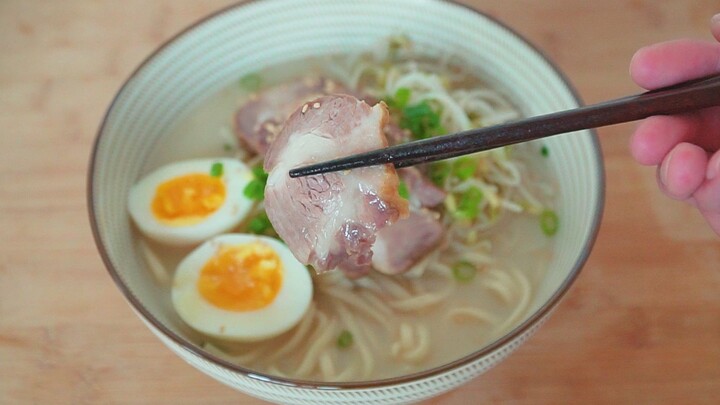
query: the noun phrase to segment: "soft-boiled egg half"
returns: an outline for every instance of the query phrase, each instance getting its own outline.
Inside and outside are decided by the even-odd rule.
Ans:
[[[239,224],[251,208],[254,203],[243,195],[244,187],[253,179],[252,171],[240,161],[226,158],[217,159],[200,159],[177,162],[159,168],[146,176],[131,188],[129,196],[129,213],[142,233],[159,242],[171,245],[190,245],[199,243],[213,236],[226,232]]]
[[[295,258],[286,245],[276,239],[263,236],[244,234],[224,234],[209,240],[192,251],[177,267],[172,286],[172,302],[179,315],[188,325],[202,333],[222,339],[236,341],[258,341],[276,336],[290,329],[298,323],[309,308],[313,292],[312,280],[306,267]]]

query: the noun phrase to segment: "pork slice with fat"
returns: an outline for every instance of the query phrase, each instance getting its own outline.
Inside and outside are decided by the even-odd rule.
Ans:
[[[436,217],[436,213],[423,209],[410,211],[409,217],[400,220],[391,226],[381,229],[377,234],[372,263],[374,268],[380,272],[391,275],[405,273],[441,244],[445,232],[442,225]]]
[[[333,95],[319,98],[304,104],[290,116],[265,156],[264,166],[269,175],[265,193],[265,208],[275,230],[301,262],[312,265],[318,273],[340,267],[350,276],[359,276],[369,271],[373,256],[372,248],[379,230],[407,216],[408,202],[398,195],[398,176],[392,165],[383,165],[292,179],[288,174],[290,169],[335,158],[385,147],[389,144],[382,131],[388,119],[387,107],[381,102],[373,107],[349,95]]]
[[[348,89],[332,80],[320,77],[318,78],[308,78],[271,87],[251,96],[245,104],[236,111],[234,118],[234,131],[240,142],[254,152],[262,156],[266,153],[270,145],[278,135],[284,122],[297,107],[305,102],[330,93],[348,93]]]
[[[407,167],[398,170],[399,177],[406,183],[410,196],[410,202],[413,207],[418,208],[422,207],[429,208],[435,207],[444,202],[447,195],[446,191],[438,187],[418,169],[414,167]]]

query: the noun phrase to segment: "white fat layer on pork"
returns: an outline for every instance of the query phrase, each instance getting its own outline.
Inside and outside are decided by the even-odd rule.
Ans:
[[[288,174],[291,169],[306,164],[309,157],[311,161],[318,161],[318,154],[325,155],[334,148],[335,143],[329,139],[311,132],[304,134],[292,136],[289,140],[285,151],[280,155],[278,165],[269,175],[266,187],[281,187],[290,180]],[[311,246],[315,246],[316,255],[321,258],[327,257],[331,248],[335,245],[333,235],[339,227],[337,217],[344,217],[339,213],[342,209],[344,214],[348,210],[343,203],[343,198],[351,198],[351,190],[347,190],[345,185],[340,184],[340,189],[332,193],[332,198],[326,200],[323,206],[323,214],[328,216],[329,220],[325,224],[320,234],[315,234],[306,228],[301,229],[301,233]],[[297,258],[305,263],[309,262],[309,253]],[[309,156],[303,151],[312,151]],[[336,211],[339,215],[333,215]]]

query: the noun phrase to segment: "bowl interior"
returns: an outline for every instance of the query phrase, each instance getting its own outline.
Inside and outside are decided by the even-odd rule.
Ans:
[[[226,10],[183,33],[158,51],[135,72],[116,97],[101,128],[95,147],[89,181],[91,217],[97,242],[111,273],[136,310],[151,324],[161,327],[175,341],[191,347],[192,334],[179,319],[170,305],[166,292],[159,289],[137,252],[126,207],[129,188],[138,178],[150,153],[175,121],[210,95],[248,73],[312,56],[356,52],[367,49],[390,35],[401,33],[410,37],[416,48],[428,56],[441,57],[449,55],[460,58],[469,70],[475,71],[506,94],[528,116],[577,107],[578,101],[566,81],[546,59],[514,33],[487,17],[452,3],[433,1],[393,1],[276,0],[252,2]],[[525,321],[517,326],[516,331],[538,320],[569,286],[589,253],[596,232],[602,209],[604,183],[602,163],[597,140],[589,130],[546,140],[552,151],[551,166],[559,184],[558,211],[561,223],[553,258],[546,276],[540,285]]]

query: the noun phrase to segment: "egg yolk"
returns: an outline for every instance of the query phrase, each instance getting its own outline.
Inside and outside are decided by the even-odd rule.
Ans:
[[[226,310],[237,311],[248,311],[260,309],[272,303],[281,287],[283,274],[281,260],[275,251],[266,244],[259,242],[223,247],[205,264],[201,271],[197,284],[198,290],[202,297],[215,306]]]
[[[200,222],[221,207],[225,200],[226,194],[225,185],[220,178],[201,173],[195,173],[176,177],[162,183],[157,187],[152,204],[152,212],[159,221],[171,225],[190,225]]]

